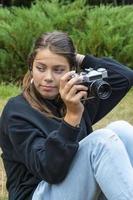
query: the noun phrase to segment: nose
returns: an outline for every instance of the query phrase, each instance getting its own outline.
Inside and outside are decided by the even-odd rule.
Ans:
[[[44,80],[50,82],[54,81],[53,80],[52,70],[51,72],[51,70],[47,70],[45,73],[45,75]]]

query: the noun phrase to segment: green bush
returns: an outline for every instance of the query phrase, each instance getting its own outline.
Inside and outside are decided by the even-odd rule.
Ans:
[[[119,5],[133,4],[132,0],[85,0],[91,5],[95,5],[106,4]]]
[[[67,32],[73,39],[79,52],[84,53],[90,53],[97,56],[110,56],[131,67],[133,66],[133,58],[132,54],[133,50],[133,6],[117,7],[102,6],[98,7],[94,7],[84,6],[85,1],[79,0],[73,2],[73,3],[64,5],[58,2],[58,0],[45,1],[38,0],[38,2],[29,9],[25,8],[19,8],[13,7],[9,9],[4,8],[0,8],[0,77],[0,81],[9,82],[18,82],[22,80],[23,76],[27,69],[26,60],[31,48],[32,44],[36,37],[43,33],[47,31],[60,30]]]

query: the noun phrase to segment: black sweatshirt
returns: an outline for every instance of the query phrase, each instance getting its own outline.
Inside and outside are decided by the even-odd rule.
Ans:
[[[45,117],[42,113],[32,108],[24,98],[22,94],[9,100],[3,111],[0,121],[0,145],[3,151],[2,156],[7,176],[7,188],[9,192],[9,200],[27,200],[32,199],[32,195],[39,182],[43,180],[49,183],[54,184],[61,182],[67,174],[71,163],[78,149],[78,142],[92,132],[91,126],[98,121],[110,111],[124,96],[133,84],[133,71],[114,60],[107,58],[96,58],[92,56],[85,56],[82,64],[84,69],[91,67],[95,69],[102,67],[107,68],[109,77],[107,81],[111,84],[112,92],[110,98],[103,100],[94,99],[86,102],[85,109],[79,128],[72,127],[72,126],[59,119],[49,118]],[[44,100],[45,103],[58,115],[58,106],[56,101]]]

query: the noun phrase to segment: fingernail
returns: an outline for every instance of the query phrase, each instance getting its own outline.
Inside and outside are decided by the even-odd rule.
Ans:
[[[71,73],[69,74],[73,74],[77,72],[74,70],[69,72]]]

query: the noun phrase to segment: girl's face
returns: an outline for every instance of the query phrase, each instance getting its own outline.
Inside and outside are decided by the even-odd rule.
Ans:
[[[42,50],[41,50],[37,53],[35,58],[33,64],[32,72],[33,80],[36,90],[40,93],[43,98],[49,99],[53,99],[58,95],[59,91],[59,87],[60,79],[64,74],[70,70],[70,66],[66,58],[60,55],[53,53],[48,49],[44,49]]]

